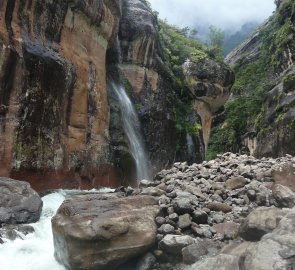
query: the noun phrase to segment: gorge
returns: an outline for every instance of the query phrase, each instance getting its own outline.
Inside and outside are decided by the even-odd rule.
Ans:
[[[276,0],[277,9],[269,19],[223,60],[219,48],[193,40],[185,30],[159,19],[147,0],[0,0],[0,261],[4,269],[45,270],[178,270],[201,269],[265,270],[292,269],[295,265],[294,241],[295,181],[294,58],[295,0]]]

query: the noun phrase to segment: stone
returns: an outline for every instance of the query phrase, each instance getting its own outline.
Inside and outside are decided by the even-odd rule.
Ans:
[[[151,253],[148,253],[140,259],[137,265],[137,270],[148,270],[152,269],[153,265],[155,264],[156,260],[155,256]]]
[[[222,254],[212,258],[208,258],[202,261],[196,263],[190,266],[185,267],[184,270],[234,270],[239,270],[239,262],[238,257],[230,255]],[[251,269],[255,269],[257,268],[253,268]]]
[[[224,213],[228,213],[232,211],[232,207],[227,204],[223,203],[215,202],[211,202],[206,205],[207,209],[208,208],[212,211],[222,211]]]
[[[157,230],[156,225],[154,220],[159,211],[155,198],[150,196],[135,196],[123,198],[117,198],[116,195],[108,194],[86,194],[82,195],[75,195],[65,200],[58,210],[56,214],[52,219],[52,226],[55,254],[55,258],[62,264],[68,268],[73,269],[101,270],[108,269],[113,269],[133,258],[140,256],[150,249],[155,244]]]
[[[170,234],[174,233],[175,229],[173,228],[175,227],[169,224],[163,224],[158,230],[160,233],[165,234]]]
[[[198,224],[206,224],[208,220],[208,216],[206,212],[201,210],[196,210],[192,213],[191,217],[192,215],[192,220]]]
[[[225,186],[226,188],[230,190],[234,190],[237,189],[242,188],[247,184],[247,180],[244,177],[240,176],[238,177],[233,177],[226,181]]]
[[[250,213],[246,219],[242,223],[240,227],[239,235],[247,241],[259,241],[262,236],[272,231],[277,227],[279,222],[282,218],[286,214],[288,210],[284,210],[273,207],[272,208],[264,207],[259,207]]]
[[[295,162],[294,159],[292,163],[290,162],[285,163],[272,170],[272,173],[271,173],[275,183],[278,184],[285,186],[289,188],[294,192],[295,192]]]
[[[201,257],[207,254],[208,254],[207,246],[205,242],[201,240],[198,240],[197,242],[182,249],[182,255],[183,261],[184,263],[189,265],[194,263],[198,261]]]
[[[182,254],[181,252],[183,248],[193,244],[194,243],[194,239],[192,237],[188,236],[168,235],[167,234],[161,242],[160,240],[159,246],[162,250],[168,253],[181,256]]]
[[[240,225],[238,223],[232,222],[226,222],[224,223],[214,224],[213,227],[216,231],[216,233],[222,237],[227,240],[232,240],[236,238],[238,236],[239,228]]]
[[[214,223],[222,223],[225,219],[224,215],[221,213],[213,213],[211,216],[213,220]]]
[[[169,219],[175,222],[176,222],[180,219],[179,218],[178,214],[174,213],[169,215]]]
[[[250,201],[255,201],[256,199],[256,191],[252,189],[249,189],[247,192],[247,197],[248,197]]]
[[[160,226],[164,224],[166,221],[166,219],[162,217],[156,217],[156,219],[155,219],[157,224]]]
[[[170,193],[174,191],[175,187],[174,189],[174,185],[168,185],[166,188],[166,193]]]
[[[159,197],[165,194],[165,191],[155,187],[146,187],[148,188],[144,188],[141,193],[142,195],[146,195],[151,196]]]
[[[293,208],[295,205],[295,193],[289,188],[288,187],[277,184],[273,186],[272,192],[273,196],[280,207],[282,207]]]
[[[190,227],[191,223],[191,216],[189,214],[185,214],[180,216],[179,215],[178,227],[181,229],[186,229]]]
[[[193,212],[192,206],[191,204],[191,200],[188,198],[177,198],[173,203],[173,207],[176,213],[181,214],[189,213]]]
[[[287,214],[282,218],[277,227],[270,233],[264,236],[255,246],[248,250],[248,251],[245,257],[244,255],[242,269],[248,270],[255,269],[269,270],[286,269],[293,269],[295,266],[294,258],[295,252],[294,253],[295,239],[295,210],[294,207],[291,211],[290,209]]]
[[[0,223],[11,224],[16,224],[33,223],[38,221],[40,217],[42,209],[43,203],[38,193],[31,188],[29,183],[21,181],[13,180],[14,179],[0,177]]]
[[[239,243],[231,243],[222,248],[223,249],[219,252],[222,254],[226,254],[231,255],[238,257],[242,257],[252,249],[255,247],[256,243],[254,242],[243,242]]]

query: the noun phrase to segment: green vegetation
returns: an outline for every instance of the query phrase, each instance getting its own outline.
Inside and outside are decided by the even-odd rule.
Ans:
[[[182,28],[177,28],[179,27],[169,25],[166,21],[159,20],[159,34],[163,51],[163,56],[165,64],[170,68],[174,75],[174,79],[179,78],[180,80],[180,87],[183,82],[184,78],[182,71],[182,66],[185,61],[192,56],[196,60],[201,59],[208,56],[204,52],[204,46],[196,40],[190,38],[190,31],[188,27]]]
[[[224,59],[224,55],[222,47],[224,41],[225,35],[223,31],[211,25],[209,28],[209,32],[207,44],[207,53],[209,56],[210,57],[220,62],[222,62]]]
[[[291,90],[294,90],[295,88],[295,75],[293,72],[292,74],[288,74],[284,76],[282,82],[283,80],[283,88],[285,92],[287,92]]]
[[[266,110],[264,103],[266,93],[272,89],[274,83],[270,78],[274,78],[282,71],[282,67],[284,52],[292,41],[290,34],[294,32],[291,20],[290,19],[291,15],[290,10],[294,13],[295,1],[286,1],[274,15],[267,24],[262,26],[259,30],[259,48],[260,52],[256,59],[248,61],[246,57],[242,57],[239,62],[235,65],[234,70],[236,74],[236,81],[232,89],[233,97],[225,106],[225,122],[218,126],[213,128],[207,156],[208,159],[214,158],[216,154],[228,151],[242,151],[243,145],[243,136],[254,127],[258,136],[261,136],[268,131],[268,123],[264,123],[264,117]],[[283,78],[284,92],[294,86],[295,78],[293,74],[289,74]],[[285,115],[284,111],[277,109],[276,116],[274,120],[274,124],[279,125]],[[278,104],[281,96],[276,96]]]

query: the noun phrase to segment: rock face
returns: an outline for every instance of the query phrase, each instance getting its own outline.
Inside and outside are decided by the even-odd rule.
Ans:
[[[168,109],[177,107],[174,96],[170,94],[172,89],[182,92],[177,83],[177,77],[163,62],[163,49],[160,43],[158,21],[144,0],[94,0],[41,2],[37,1],[5,0],[0,3],[0,139],[2,143],[0,147],[0,175],[29,181],[35,189],[40,190],[56,188],[85,188],[126,184],[134,175],[132,166],[134,162],[128,150],[118,115],[118,107],[107,87],[107,78],[115,64],[120,78],[138,111],[146,146],[151,162],[152,172],[157,172],[178,159],[194,162],[203,160],[205,153],[203,138],[199,125],[201,116],[204,130],[210,129],[211,120],[205,120],[201,110],[190,113],[184,120],[194,131],[181,130],[177,126],[177,115]],[[223,65],[210,60],[203,60],[196,68],[204,79],[203,85],[206,89],[203,97],[212,101],[218,96],[227,96],[231,80],[231,72]],[[182,105],[190,107],[192,102],[200,97],[187,92]],[[218,72],[218,76],[212,74],[207,69],[208,65]],[[210,110],[215,111],[220,104],[215,104]],[[207,130],[204,134],[207,142],[209,134]]]
[[[1,1],[0,8],[0,136],[1,143],[0,152],[0,175],[28,180],[38,189],[57,187],[85,187],[105,185],[111,186],[116,183],[114,172],[110,170],[108,155],[108,142],[109,114],[106,85],[106,52],[117,36],[121,11],[120,1],[95,0],[42,2],[36,1]]]
[[[40,217],[43,203],[37,192],[32,189],[28,183],[7,178],[0,177],[0,225],[4,223],[7,224],[21,224],[37,222]]]
[[[230,89],[234,82],[234,74],[231,69],[224,64],[219,63],[207,58],[205,58],[197,61],[189,60],[183,65],[184,74],[189,88],[196,100],[193,106],[201,118],[202,124],[202,129],[205,146],[207,148],[210,136],[213,114],[217,112],[227,101],[230,95]]]
[[[230,138],[225,140],[229,143],[229,147],[234,149],[227,149],[227,151],[246,151],[252,155],[259,157],[267,156],[272,157],[276,157],[288,154],[295,155],[295,113],[294,109],[295,95],[295,65],[294,67],[295,53],[294,33],[295,20],[293,12],[294,4],[292,0],[285,0],[283,1],[277,1],[277,9],[274,15],[270,17],[268,21],[259,27],[257,31],[247,40],[227,56],[226,61],[233,69],[236,73],[237,82],[233,87],[233,99],[232,108],[240,108],[244,113],[244,118],[239,114],[238,109],[235,114],[236,119],[233,119],[229,112],[225,117],[225,121],[220,125],[221,131],[226,131],[222,127],[226,128],[228,132],[232,128],[235,133],[236,138],[230,142]],[[225,124],[232,121],[231,126]]]
[[[155,217],[158,211],[157,202],[153,197],[145,196],[140,196],[124,198],[119,198],[114,195],[106,195],[91,194],[87,195],[78,195],[71,197],[64,202],[59,209],[56,215],[52,220],[52,224],[56,259],[70,269],[76,270],[81,269],[97,270],[104,269],[113,269],[130,259],[141,255],[151,248],[155,242],[156,236],[156,226],[154,222]]]

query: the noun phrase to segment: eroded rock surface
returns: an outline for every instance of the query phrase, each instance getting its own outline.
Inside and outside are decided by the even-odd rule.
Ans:
[[[37,192],[32,189],[28,183],[7,178],[0,177],[0,224],[21,224],[37,222],[39,220],[41,213],[43,204],[41,199]],[[13,232],[13,228],[11,231]]]
[[[89,194],[72,196],[63,203],[52,220],[52,224],[56,259],[68,268],[73,270],[84,269],[94,270],[105,269],[114,269],[128,260],[143,254],[151,248],[155,242],[156,238],[156,226],[154,220],[158,211],[157,201],[152,197],[146,196],[139,196],[124,198],[119,198],[115,195],[107,195]]]
[[[115,174],[109,165],[108,140],[109,114],[106,85],[106,51],[117,35],[121,10],[121,5],[119,0],[109,1],[104,0],[86,1],[15,1],[5,0],[0,3],[0,131],[1,146],[0,151],[0,175],[27,180],[38,190],[61,187],[87,187],[117,184]]]

